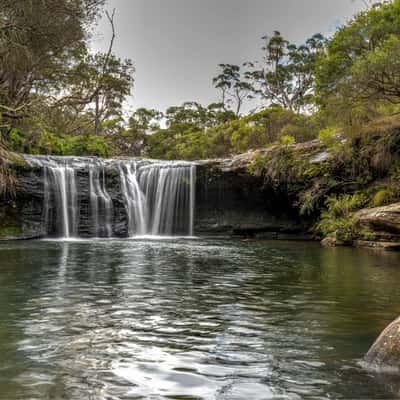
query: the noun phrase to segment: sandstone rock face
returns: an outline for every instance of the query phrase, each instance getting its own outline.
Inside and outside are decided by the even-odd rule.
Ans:
[[[283,238],[283,235],[293,235],[298,238],[306,229],[304,225],[293,208],[286,194],[280,193],[265,185],[261,177],[254,176],[247,171],[247,167],[227,165],[224,161],[200,164],[197,168],[196,201],[196,209],[195,230],[198,235],[236,235],[268,238]]]
[[[16,170],[19,182],[15,198],[0,198],[0,240],[41,238],[57,231],[55,213],[57,212],[54,198],[46,199],[45,192],[44,169],[37,167],[25,166]],[[125,207],[121,192],[119,176],[117,171],[111,169],[106,171],[107,192],[109,193],[113,203],[113,237],[127,237],[127,219]],[[91,237],[89,199],[89,172],[83,168],[77,171],[79,214],[79,222],[78,233],[80,237]],[[52,221],[52,225],[46,227],[44,223],[45,219]],[[45,218],[45,212],[54,217]]]
[[[251,152],[226,160],[197,161],[195,216],[195,235],[233,235],[257,237],[268,239],[304,239],[305,225],[298,215],[286,193],[281,193],[264,183],[263,178],[251,174],[248,170],[249,165],[259,152]],[[0,199],[0,239],[23,239],[43,237],[49,232],[57,232],[57,226],[44,226],[45,212],[53,225],[57,223],[55,216],[57,209],[54,199],[49,198],[46,205],[44,170],[39,167],[27,166],[15,169],[20,182],[16,198]],[[118,237],[128,236],[127,221],[127,214],[122,194],[119,171],[110,166],[106,171],[106,189],[112,200],[113,212],[112,235]],[[83,167],[76,172],[78,192],[79,214],[78,234],[82,237],[91,236],[89,193],[89,171]]]
[[[379,369],[392,371],[395,372],[400,372],[400,316],[386,328],[372,346],[365,357],[365,361],[372,367]]]
[[[249,166],[259,157],[274,157],[281,146],[276,145],[268,148],[251,151],[225,159],[198,161],[196,193],[196,233],[201,234],[218,234],[241,235],[269,239],[310,239],[307,221],[300,218],[298,209],[293,206],[297,199],[291,197],[285,188],[276,187],[273,181],[266,185],[263,177],[249,172]],[[290,149],[294,151],[297,157],[313,164],[322,162],[331,156],[317,139],[309,142],[290,145]]]
[[[381,207],[362,210],[355,214],[355,218],[357,222],[357,228],[361,231],[367,231],[373,239],[369,240],[363,240],[355,242],[355,245],[366,247],[370,247],[387,249],[398,250],[400,241],[400,203],[395,203],[390,205]]]

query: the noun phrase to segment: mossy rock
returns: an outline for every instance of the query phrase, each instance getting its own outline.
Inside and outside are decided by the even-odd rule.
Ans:
[[[23,233],[21,227],[17,226],[7,226],[3,227],[0,227],[0,239],[16,238],[22,236]]]

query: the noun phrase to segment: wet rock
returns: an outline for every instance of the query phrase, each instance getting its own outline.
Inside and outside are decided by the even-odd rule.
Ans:
[[[327,237],[322,240],[321,244],[325,247],[331,247],[346,246],[351,245],[351,243],[343,241],[337,238],[337,235],[334,233],[327,236]]]
[[[386,242],[359,240],[357,240],[353,242],[354,247],[366,248],[378,250],[393,251],[400,251],[400,242]]]
[[[226,160],[203,162],[197,167],[196,191],[195,232],[199,235],[231,235],[247,237],[278,236],[278,234],[303,234],[307,229],[303,221],[299,218],[297,210],[293,208],[292,201],[285,192],[280,192],[265,184],[263,178],[251,174],[248,170],[249,158],[243,157],[239,161],[237,157],[229,162]]]
[[[285,190],[266,184],[263,177],[249,173],[249,165],[260,155],[265,155],[274,150],[274,146],[268,149],[253,151],[227,159],[198,161],[196,176],[195,235],[232,235],[256,238],[264,238],[289,239],[306,238],[307,224],[299,216],[298,211],[293,205],[294,201]],[[24,238],[44,236],[48,233],[56,236],[61,225],[55,200],[51,195],[47,200],[44,175],[45,171],[41,167],[25,165],[16,170],[20,183],[15,199],[0,199],[0,216],[5,216],[0,223],[0,238],[19,237]],[[121,184],[117,167],[106,162],[105,185],[113,205],[113,215],[112,230],[113,236],[124,237],[128,236],[127,214],[121,188]],[[82,162],[82,169],[77,170],[78,205],[79,213],[78,234],[82,237],[93,237],[90,211],[89,172]],[[294,145],[296,150],[308,158],[321,158],[321,145],[316,141],[305,144]],[[45,212],[50,222],[48,226],[44,226]]]
[[[386,328],[372,346],[365,357],[365,360],[368,365],[379,370],[385,371],[400,372],[400,316]]]

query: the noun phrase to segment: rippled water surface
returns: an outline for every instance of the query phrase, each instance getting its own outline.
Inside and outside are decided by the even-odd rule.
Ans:
[[[397,389],[386,381],[363,370],[359,365],[360,360],[382,328],[400,313],[400,256],[350,249],[322,249],[316,244],[204,240],[142,240],[3,243],[0,247],[0,398],[9,400],[22,399],[227,399],[338,399],[393,398]]]

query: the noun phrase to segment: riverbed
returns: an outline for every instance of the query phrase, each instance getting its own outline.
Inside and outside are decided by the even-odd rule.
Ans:
[[[400,255],[347,248],[325,249],[314,243],[275,242],[208,239],[144,239],[138,240],[88,240],[9,242],[0,245],[0,399],[14,400],[31,399],[222,399],[370,399],[393,398],[395,388],[385,380],[362,367],[362,358],[381,330],[400,313]]]

